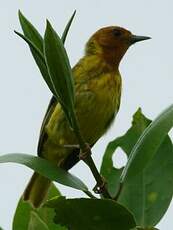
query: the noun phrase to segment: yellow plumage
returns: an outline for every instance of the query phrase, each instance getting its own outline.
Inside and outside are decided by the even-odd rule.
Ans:
[[[118,69],[119,63],[131,43],[128,39],[133,35],[128,31],[118,27],[107,27],[98,31],[91,37],[86,46],[86,51],[84,56],[76,65],[73,69],[73,73],[75,85],[75,108],[81,131],[86,141],[92,146],[106,131],[113,120],[119,109],[121,92],[121,77]],[[38,151],[38,155],[51,161],[61,167],[68,169],[78,160],[73,161],[73,156],[75,159],[79,149],[63,147],[66,145],[74,145],[78,144],[73,131],[70,129],[64,113],[59,103],[54,100],[50,106],[43,126],[41,132]],[[46,194],[50,184],[49,180],[35,173],[27,187],[24,194],[24,199],[30,201],[37,208],[42,202]],[[119,37],[117,32],[122,33],[122,37]]]
[[[121,78],[119,72],[108,72],[104,73],[100,68],[99,62],[98,64],[99,74],[97,70],[91,75],[92,68],[93,62],[91,66],[86,59],[90,59],[90,57],[86,57],[80,61],[76,67],[74,67],[73,72],[75,80],[76,96],[76,100],[75,107],[77,116],[83,136],[88,143],[92,145],[97,141],[99,137],[103,135],[106,130],[113,119],[118,110],[120,102],[121,84]],[[60,104],[57,104],[51,116],[49,121],[46,126],[45,129],[49,138],[44,144],[43,150],[44,148],[43,156],[50,160],[57,161],[59,165],[63,161],[71,150],[64,148],[64,145],[73,145],[77,143],[75,136],[71,129],[70,129],[65,117],[64,113],[61,108]],[[53,148],[50,150],[51,144]],[[49,150],[52,153],[48,154]],[[98,59],[97,57],[94,58]]]

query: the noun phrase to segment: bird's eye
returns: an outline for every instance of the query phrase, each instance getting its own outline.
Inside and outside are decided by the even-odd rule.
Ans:
[[[120,30],[114,29],[113,32],[114,36],[119,37],[123,34],[122,33]]]

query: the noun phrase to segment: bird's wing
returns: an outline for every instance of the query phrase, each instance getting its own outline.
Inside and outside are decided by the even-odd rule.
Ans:
[[[45,127],[48,123],[53,112],[58,102],[54,96],[52,96],[42,123],[38,144],[37,152],[38,156],[40,156],[41,157],[43,145],[47,139],[48,137],[46,130],[45,132]],[[85,80],[85,76],[82,76],[85,72],[80,64],[80,60],[75,66],[73,69],[73,74],[75,81],[76,92],[77,91],[78,91],[77,95],[76,93],[77,103],[83,104],[84,103],[86,98],[90,100],[91,100],[93,95],[89,92],[80,92],[84,90],[79,89],[81,85],[81,81],[82,79]],[[73,167],[79,160],[79,156],[78,158],[79,153],[79,149],[73,149],[72,152],[68,158],[67,156],[67,159],[62,166],[63,168],[68,170],[69,169]],[[85,110],[87,110],[87,108],[85,105]],[[94,144],[93,142],[92,146]]]
[[[43,144],[47,138],[47,133],[45,131],[45,127],[49,121],[50,118],[57,104],[58,103],[56,98],[54,97],[56,96],[52,96],[52,97],[49,103],[44,117],[42,123],[40,131],[39,139],[38,141],[37,152],[38,156],[42,157],[41,156],[42,148]]]
[[[42,157],[41,156],[41,154],[43,145],[47,138],[47,133],[45,131],[45,127],[49,121],[50,118],[57,104],[58,103],[56,98],[53,95],[50,101],[47,109],[41,126],[39,139],[38,142],[37,152],[38,156]],[[72,71],[73,71],[74,74],[73,75],[75,79],[77,75],[80,75],[76,73],[78,72],[76,71],[81,71],[81,66],[77,63],[74,67]]]
[[[92,92],[88,91],[81,91],[83,92],[78,91],[76,94],[76,102],[75,104],[76,108],[83,108],[81,109],[76,111],[78,116],[80,117],[84,117],[85,114],[89,112],[91,112],[91,108],[88,108],[88,106],[86,106],[86,101],[90,101],[91,105],[92,104],[92,100],[94,100],[95,96]],[[72,168],[73,166],[79,162],[79,158],[80,150],[79,148],[74,148],[62,164],[61,166],[63,169],[68,170]],[[95,143],[90,143],[90,147],[91,147],[96,143],[94,142]],[[85,122],[87,126],[87,122],[85,120]]]
[[[53,95],[50,101],[45,115],[41,126],[39,139],[38,143],[37,152],[38,156],[41,156],[42,148],[44,142],[47,137],[47,135],[45,131],[45,127],[46,125],[49,121],[51,115],[53,111],[57,104],[57,100]]]

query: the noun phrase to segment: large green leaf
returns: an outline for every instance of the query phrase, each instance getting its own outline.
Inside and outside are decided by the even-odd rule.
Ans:
[[[68,172],[56,166],[50,162],[45,159],[38,157],[33,156],[26,154],[5,154],[7,155],[0,156],[0,163],[6,163],[10,162],[15,163],[22,164],[32,169],[42,175],[48,178],[53,181],[55,181],[61,184],[80,190],[87,190],[87,188],[83,182],[79,179]]]
[[[43,50],[43,39],[42,37],[37,30],[22,13],[19,10],[19,18],[22,29],[24,33],[24,36],[17,32],[17,34],[25,40],[28,44],[30,48],[32,54],[42,75],[49,88],[52,92],[54,94],[55,94],[54,90],[50,77],[48,73],[47,67],[44,59]],[[43,58],[40,56],[40,52],[42,54]]]
[[[33,56],[44,79],[52,93],[55,95],[54,86],[53,88],[52,82],[49,75],[46,64],[44,59],[43,50],[43,39],[39,32],[37,30],[25,16],[19,10],[19,18],[22,29],[24,33],[24,35],[20,34],[20,33],[15,31],[16,34],[18,35],[27,42],[31,50]],[[72,22],[74,18],[76,11],[75,11],[70,19],[67,24],[64,31],[61,40],[62,38],[63,44],[65,41]]]
[[[54,95],[55,95],[54,88],[51,81],[50,77],[48,73],[47,67],[45,61],[43,53],[39,50],[33,42],[25,36],[20,33],[16,31],[14,31],[17,35],[21,37],[30,47],[32,51],[32,53],[33,53],[37,64],[43,77],[49,88],[53,94]]]
[[[37,54],[37,58],[38,56],[41,60],[42,62],[42,66],[43,64],[46,68],[47,69],[44,57],[43,52],[39,50],[37,46],[28,38],[24,35],[14,30],[14,32],[26,42],[32,49],[32,51],[33,49],[36,54]]]
[[[33,42],[39,50],[43,53],[43,39],[39,32],[37,30],[29,21],[21,12],[20,9],[18,13],[19,15],[19,20],[23,31],[25,36]]]
[[[167,137],[160,147],[156,154],[152,160],[142,172],[130,179],[127,178],[126,182],[125,182],[120,196],[118,201],[130,209],[135,215],[138,224],[143,227],[154,226],[159,222],[167,210],[172,199],[173,191],[173,147],[171,142],[169,138]]]
[[[38,217],[47,225],[48,229],[53,230],[64,230],[66,229],[62,227],[57,225],[53,222],[54,212],[54,211],[50,209],[45,207],[41,207],[40,209],[34,209],[28,202],[24,202],[21,198],[16,209],[15,215],[13,221],[13,230],[28,230],[28,226],[31,220],[31,214],[33,211],[37,213]],[[61,195],[57,188],[52,184],[52,185],[49,191],[47,199],[50,199],[56,196],[60,196]],[[32,222],[33,220],[35,224],[37,218],[36,218],[32,217]]]
[[[114,154],[116,154],[115,150],[119,147],[128,155],[129,155],[131,150],[137,141],[141,134],[151,121],[146,118],[141,112],[141,109],[138,109],[136,113],[134,114],[132,123],[132,127],[127,131],[125,135],[122,136],[117,138],[109,143],[105,151],[101,167],[101,175],[102,175],[107,179],[108,183],[108,189],[112,196],[116,196],[115,195],[118,189],[119,183],[119,179],[123,169],[124,168],[118,169],[113,166],[113,162],[112,158]]]
[[[68,119],[71,124],[71,116],[72,112],[74,109],[74,84],[73,79],[72,72],[67,54],[62,42],[60,38],[52,27],[50,23],[47,20],[47,25],[44,40],[44,53],[48,70],[49,74],[50,75],[56,96],[61,104]]]
[[[40,139],[42,135],[42,132],[46,124],[49,119],[50,116],[52,112],[52,110],[55,106],[57,101],[55,97],[56,96],[53,96],[51,99],[46,112],[45,116],[43,120],[41,129],[40,134]],[[64,30],[63,34],[61,38],[62,42],[65,43],[66,39],[68,33],[73,20],[76,13],[76,11],[74,11],[73,15],[72,15],[67,24]],[[54,91],[53,94],[53,95],[55,95]]]
[[[165,137],[173,126],[173,105],[171,105],[171,106],[161,113],[144,131],[135,145],[132,150],[127,164],[123,171],[120,179],[122,183],[124,182],[127,177],[132,177],[143,170],[156,153],[159,147],[163,141]]]
[[[149,228],[141,228],[141,227],[137,227],[137,228],[135,228],[134,230],[159,230],[160,229],[154,228],[154,227],[149,227]],[[133,230],[133,229],[132,229]]]
[[[38,216],[36,212],[32,211],[31,214],[29,224],[28,226],[28,230],[39,230],[37,229],[44,230],[50,230],[43,220]]]
[[[140,172],[132,178],[127,178],[124,184],[118,201],[130,209],[134,214],[138,225],[143,226],[153,226],[157,224],[162,217],[166,211],[171,201],[173,192],[173,149],[171,141],[167,136],[157,151],[154,157],[143,171]],[[117,192],[119,183],[120,175],[123,169],[118,169],[114,168],[112,158],[113,154],[116,154],[116,150],[119,146],[129,157],[130,152],[142,133],[151,121],[146,118],[139,109],[134,115],[132,127],[129,129],[125,135],[116,139],[109,144],[105,152],[101,169],[101,174],[105,177],[108,182],[108,189],[114,197]]]
[[[54,199],[48,202],[47,206],[55,209],[56,215],[54,219],[55,223],[61,224],[61,225],[66,227],[71,230],[104,230],[106,229],[113,230],[117,229],[128,230],[136,226],[135,221],[133,216],[126,208],[115,202],[111,200],[101,199],[87,199],[83,198],[79,199],[71,199],[60,198]]]

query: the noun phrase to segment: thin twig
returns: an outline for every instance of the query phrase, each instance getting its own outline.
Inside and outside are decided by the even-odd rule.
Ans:
[[[82,191],[89,197],[95,199],[97,199],[97,197],[96,197],[89,191]]]

